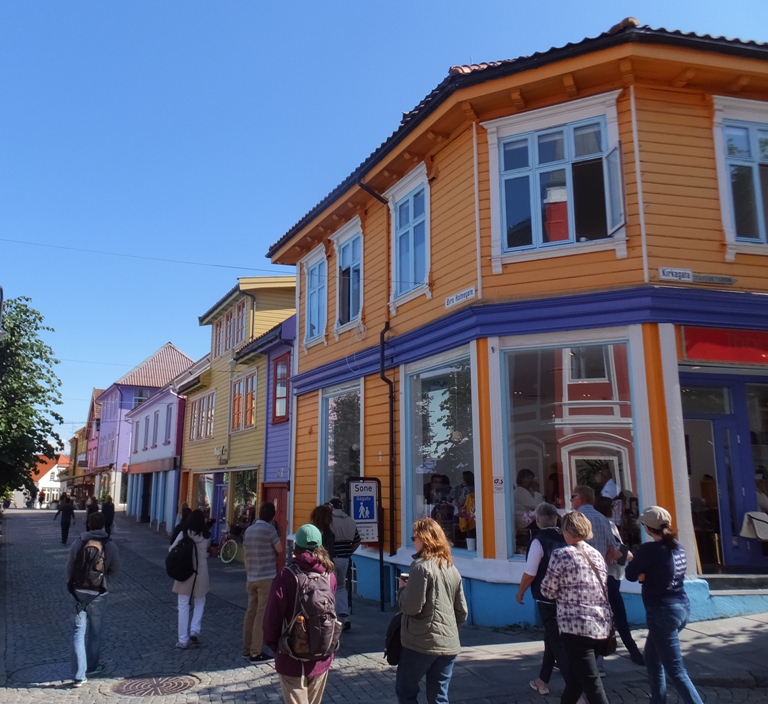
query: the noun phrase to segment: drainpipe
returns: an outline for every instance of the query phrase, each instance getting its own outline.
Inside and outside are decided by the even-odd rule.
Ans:
[[[390,322],[388,318],[380,334],[380,377],[388,386],[388,419],[389,431],[388,436],[390,504],[389,518],[390,540],[390,557],[396,554],[395,533],[395,459],[394,418],[394,405],[395,401],[394,382],[385,375],[385,336],[390,328]]]
[[[396,511],[395,468],[395,436],[394,419],[395,401],[394,382],[385,375],[385,336],[390,329],[390,320],[391,314],[389,305],[390,263],[391,252],[388,252],[386,259],[386,279],[387,291],[385,309],[385,324],[380,333],[380,377],[388,387],[388,437],[390,508],[389,513],[390,557],[396,554]],[[362,180],[358,180],[358,185],[361,189],[386,206],[388,239],[391,234],[391,211],[389,201],[366,185]]]

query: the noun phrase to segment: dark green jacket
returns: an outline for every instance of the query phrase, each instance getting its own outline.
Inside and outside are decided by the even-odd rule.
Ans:
[[[402,613],[401,641],[403,646],[421,653],[439,655],[457,655],[461,649],[458,627],[465,622],[468,613],[459,572],[454,566],[439,567],[435,559],[423,559],[418,554],[410,567],[409,578],[404,588],[398,593],[398,603]]]

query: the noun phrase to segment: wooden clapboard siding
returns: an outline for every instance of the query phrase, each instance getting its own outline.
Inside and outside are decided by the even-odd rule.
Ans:
[[[252,316],[252,338],[258,337],[295,313],[295,289],[260,289],[253,292],[255,299]]]
[[[691,269],[697,272],[736,277],[736,289],[768,290],[764,275],[766,263],[764,258],[739,255],[734,263],[725,262],[725,238],[722,225],[722,207],[731,207],[728,203],[721,204],[717,174],[711,98],[706,94],[638,87],[636,91],[639,146],[641,157],[650,277],[652,281],[658,280],[658,267],[669,266]]]
[[[377,374],[364,378],[364,456],[363,467],[365,476],[378,478],[381,482],[382,492],[382,504],[384,508],[384,542],[389,544],[389,520],[390,500],[389,471],[389,420],[388,387]],[[400,482],[399,441],[399,403],[395,403],[395,448],[396,470],[395,474],[396,518],[396,543],[399,544],[400,536],[400,508],[402,504],[402,496]],[[395,392],[397,400],[399,381],[399,371],[395,369],[387,372],[388,377],[395,382]]]
[[[296,427],[296,440],[294,470],[292,490],[294,504],[293,521],[293,531],[309,520],[309,516],[317,501],[318,468],[319,398],[318,391],[297,397],[295,421]]]
[[[181,465],[184,470],[191,470],[206,469],[214,466],[217,462],[214,452],[218,440],[217,431],[221,434],[221,427],[218,403],[218,393],[216,401],[216,410],[214,416],[214,437],[205,439],[193,441],[190,440],[192,409],[193,402],[198,398],[210,392],[213,388],[212,381],[213,377],[212,371],[208,370],[201,375],[201,385],[190,391],[185,404],[184,435],[182,446],[182,452]]]
[[[266,356],[258,355],[250,360],[250,364],[238,364],[232,377],[232,381],[256,373],[255,423],[254,427],[233,432],[231,436],[228,466],[240,466],[261,465],[264,455],[266,395],[266,383],[267,377]],[[231,413],[227,415],[229,423]],[[243,400],[243,414],[244,412],[244,398]]]

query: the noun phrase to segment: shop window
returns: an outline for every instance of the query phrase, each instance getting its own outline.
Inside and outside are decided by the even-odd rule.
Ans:
[[[255,510],[258,502],[257,491],[257,484],[258,472],[255,470],[251,471],[245,471],[233,472],[231,485],[233,506],[233,523],[243,529],[247,528],[256,517]]]
[[[472,399],[470,358],[461,358],[410,374],[407,379],[408,447],[406,468],[410,495],[409,499],[413,518],[430,517],[439,522],[454,547],[474,551],[480,517],[476,511],[475,470],[473,446]]]
[[[214,483],[214,474],[200,474],[196,475],[197,479],[196,487],[195,508],[200,509],[208,520],[211,516],[211,508],[213,503]]]
[[[360,476],[360,458],[361,436],[360,411],[360,390],[358,386],[326,391],[323,396],[322,415],[323,431],[321,465],[321,500],[327,501],[334,497],[341,498],[346,506],[346,485],[348,479]]]
[[[504,438],[510,509],[509,521],[514,547],[510,552],[525,554],[531,538],[535,505],[544,500],[562,510],[570,508],[570,494],[575,485],[588,485],[611,500],[613,514],[627,543],[639,543],[637,524],[623,509],[637,494],[633,422],[627,346],[623,344],[601,344],[557,348],[510,350],[503,353]]]

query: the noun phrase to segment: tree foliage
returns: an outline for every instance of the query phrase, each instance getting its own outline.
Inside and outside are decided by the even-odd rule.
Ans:
[[[43,324],[43,316],[29,305],[30,298],[20,297],[7,301],[2,325],[8,333],[0,342],[0,495],[6,490],[26,486],[35,494],[31,471],[37,466],[38,454],[53,459],[63,444],[54,429],[63,419],[53,408],[61,404],[60,381],[53,369],[58,362],[52,350],[40,337],[41,333],[53,331]]]

